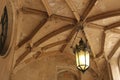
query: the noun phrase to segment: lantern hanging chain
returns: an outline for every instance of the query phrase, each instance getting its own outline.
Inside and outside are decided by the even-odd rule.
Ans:
[[[73,40],[71,46],[72,49],[73,47],[73,43],[74,45],[75,40],[77,37],[79,31],[78,29]]]
[[[91,49],[89,45],[88,40],[84,31],[84,27],[83,26],[84,24],[82,23],[80,28],[79,26],[79,32],[81,30],[83,37],[85,41],[84,41],[86,45],[87,49],[89,49],[90,53],[91,51]],[[82,38],[82,37],[81,36],[81,38]]]
[[[80,30],[83,30],[83,26],[84,25],[80,24],[80,27],[77,28],[77,32],[76,32],[75,36],[71,45],[71,48],[73,48],[73,45],[75,41]]]
[[[90,48],[88,40],[85,33],[83,27],[83,23],[82,26],[81,30],[85,40],[85,42],[87,45],[86,44],[87,49],[91,52],[91,48]]]
[[[86,43],[86,45],[88,41],[85,34],[84,30],[83,29],[81,30],[85,40]]]
[[[86,43],[87,43],[88,40],[87,40],[84,30],[83,24],[82,22],[80,30],[82,31],[83,37]]]

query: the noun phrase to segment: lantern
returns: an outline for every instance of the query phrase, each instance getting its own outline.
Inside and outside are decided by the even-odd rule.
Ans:
[[[82,39],[81,39],[78,46],[77,43],[74,49],[74,52],[76,56],[76,60],[77,68],[83,72],[85,72],[89,67],[90,62],[89,59],[90,61],[89,54],[89,50],[87,46],[83,41]]]

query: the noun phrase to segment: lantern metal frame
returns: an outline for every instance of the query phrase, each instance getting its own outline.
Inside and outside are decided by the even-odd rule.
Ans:
[[[89,50],[89,46],[88,48],[87,44],[85,44],[85,42],[81,39],[79,42],[79,46],[77,43],[74,49],[73,47],[73,49],[74,55],[75,53],[78,57],[78,61],[80,64],[79,57],[79,53],[80,51],[84,51],[85,63],[86,64],[82,66],[84,66],[84,68],[83,70],[81,66],[83,65],[78,65],[77,68],[78,69],[82,71],[84,73],[89,67],[89,65],[87,65],[86,60],[86,56],[87,52],[86,54],[87,51],[90,52]],[[87,67],[87,68],[86,69],[86,67]]]

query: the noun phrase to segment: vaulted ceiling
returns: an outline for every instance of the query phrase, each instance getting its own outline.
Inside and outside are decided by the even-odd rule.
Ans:
[[[20,63],[24,63],[27,59],[28,63],[33,58],[37,59],[43,53],[49,53],[55,51],[59,51],[63,53],[69,53],[73,54],[71,47],[73,40],[78,29],[79,28],[83,27],[84,32],[81,31],[77,37],[75,41],[74,45],[79,41],[81,37],[84,38],[82,39],[87,38],[87,39],[92,51],[91,55],[91,59],[96,62],[96,66],[99,66],[100,70],[104,67],[100,65],[106,64],[105,63],[105,57],[107,60],[111,60],[111,58],[116,58],[119,54],[120,48],[120,0],[35,0],[37,1],[31,0],[20,0],[22,1],[17,0],[13,0],[15,11],[16,9],[17,21],[18,19],[17,24],[18,28],[17,30],[16,51],[14,56],[15,58],[14,63],[16,68]]]

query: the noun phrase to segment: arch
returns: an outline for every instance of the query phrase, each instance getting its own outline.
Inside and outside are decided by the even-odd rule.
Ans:
[[[64,72],[60,72],[57,76],[57,80],[78,80],[75,74],[74,74],[70,71],[62,71]]]
[[[66,77],[70,75],[72,78],[72,80],[81,80],[81,75],[76,68],[73,68],[76,66],[60,66],[56,68],[58,69],[57,73],[57,80],[59,80],[58,77],[63,75],[68,73],[68,75]],[[63,77],[64,77],[65,76],[63,76]]]
[[[14,40],[15,36],[16,32],[15,33],[16,29],[15,31],[16,28],[14,27],[15,25],[15,11],[13,5],[11,1],[7,1],[6,4],[7,13],[8,17],[8,28],[6,41],[3,49],[3,55],[0,57],[5,58],[6,58],[10,52],[13,45],[13,43],[15,39]]]

